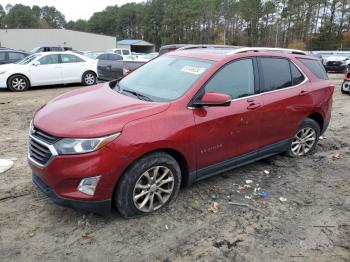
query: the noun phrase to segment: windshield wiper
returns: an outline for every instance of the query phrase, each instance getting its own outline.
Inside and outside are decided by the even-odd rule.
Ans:
[[[153,100],[152,99],[148,97],[133,90],[125,89],[120,90],[120,89],[119,87],[120,92],[124,92],[129,93],[137,97],[138,99],[146,101],[153,102]]]

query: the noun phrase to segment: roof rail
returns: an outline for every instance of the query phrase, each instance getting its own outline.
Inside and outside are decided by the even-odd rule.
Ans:
[[[177,49],[178,50],[198,49],[206,49],[204,48],[213,49],[231,49],[240,48],[236,46],[226,45],[221,45],[203,44],[188,44],[190,45],[185,45]]]
[[[252,51],[252,52],[271,51],[282,52],[296,54],[303,55],[307,55],[307,53],[301,50],[294,49],[278,48],[260,47],[246,47],[242,48],[239,48],[228,53],[228,55],[236,54],[241,53]]]

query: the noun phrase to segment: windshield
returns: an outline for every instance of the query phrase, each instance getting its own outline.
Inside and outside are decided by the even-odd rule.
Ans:
[[[22,64],[22,65],[30,63],[32,61],[38,57],[40,56],[36,54],[31,54],[33,55],[28,56],[17,62],[17,64]]]
[[[155,101],[169,101],[174,100],[182,96],[196,81],[204,72],[210,68],[213,62],[202,60],[204,61],[180,57],[166,56],[157,58],[148,63],[124,78],[117,84],[121,91],[126,90],[132,91],[148,97]]]

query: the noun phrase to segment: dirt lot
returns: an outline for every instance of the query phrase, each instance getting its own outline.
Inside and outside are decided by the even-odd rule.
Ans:
[[[54,204],[31,183],[31,173],[26,162],[26,141],[28,124],[36,108],[57,95],[79,87],[50,87],[37,89],[22,93],[12,93],[0,90],[0,158],[17,158],[14,167],[0,176],[0,261],[188,261],[192,260],[207,261],[350,261],[350,138],[349,134],[350,120],[350,96],[341,95],[339,87],[343,75],[331,75],[337,86],[335,95],[332,122],[320,143],[315,154],[306,158],[294,159],[278,155],[203,181],[181,191],[176,201],[166,209],[151,216],[128,220],[121,219],[115,211],[110,217],[105,218],[79,212]],[[271,194],[265,203],[261,197],[254,195],[254,188],[259,188]],[[218,213],[211,213],[206,209],[214,202],[218,202]],[[252,180],[251,188],[239,189],[248,179]],[[232,205],[228,202],[247,202],[249,207]],[[285,197],[288,201],[280,202],[279,197]],[[248,200],[245,196],[253,196]]]

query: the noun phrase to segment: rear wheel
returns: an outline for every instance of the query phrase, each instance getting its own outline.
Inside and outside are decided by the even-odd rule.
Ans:
[[[95,73],[91,71],[87,71],[89,72],[85,72],[82,77],[82,84],[85,86],[90,86],[96,84],[97,80],[97,77]]]
[[[128,168],[118,183],[114,196],[114,200],[116,208],[122,216],[127,218],[149,214],[167,205],[178,193],[181,182],[181,173],[180,168],[176,160],[168,154],[161,152],[157,152],[148,155],[138,160]]]
[[[12,75],[8,80],[7,84],[9,89],[14,92],[19,92],[28,90],[29,86],[29,82],[27,78],[21,75]]]
[[[350,94],[350,81],[344,81],[341,87],[341,90],[342,94]]]
[[[320,133],[320,127],[317,122],[312,119],[308,118],[306,118],[292,139],[288,149],[287,154],[292,157],[298,157],[310,154],[313,152],[316,146],[319,139]]]

